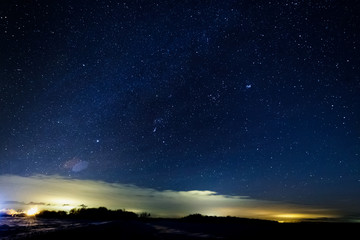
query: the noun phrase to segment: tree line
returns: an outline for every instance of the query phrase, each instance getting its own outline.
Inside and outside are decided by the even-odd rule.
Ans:
[[[116,210],[110,210],[105,207],[100,207],[98,208],[77,208],[73,209],[68,213],[65,211],[56,211],[44,210],[37,214],[36,217],[43,218],[51,218],[66,219],[64,218],[73,219],[81,219],[102,220],[108,220],[125,219],[129,220],[133,219],[144,218],[150,217],[150,214],[145,212],[143,213],[137,214],[133,212],[120,209]]]

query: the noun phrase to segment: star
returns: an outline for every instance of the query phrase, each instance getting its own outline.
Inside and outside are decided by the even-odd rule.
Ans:
[[[235,194],[255,197],[262,200],[283,199],[289,202],[321,203],[323,208],[336,206],[341,210],[360,216],[360,210],[349,210],[342,197],[360,202],[359,183],[359,125],[360,107],[359,80],[360,72],[358,51],[360,47],[359,14],[355,1],[318,1],[314,4],[303,3],[287,4],[280,1],[220,1],[177,1],[176,5],[164,1],[133,1],[129,4],[118,4],[109,0],[97,0],[86,6],[73,0],[71,6],[62,2],[29,4],[11,3],[5,12],[0,12],[0,32],[5,33],[1,38],[0,71],[0,175],[17,174],[21,176],[48,174],[93,180],[133,184],[149,188],[174,190],[210,190],[224,195]],[[315,181],[318,175],[328,180],[320,184]],[[304,183],[309,172],[314,175],[305,187]]]

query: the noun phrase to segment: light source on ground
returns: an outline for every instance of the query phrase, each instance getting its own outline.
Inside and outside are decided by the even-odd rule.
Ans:
[[[26,215],[29,216],[33,216],[39,213],[38,208],[36,207],[34,207],[32,208],[27,211],[26,210]]]

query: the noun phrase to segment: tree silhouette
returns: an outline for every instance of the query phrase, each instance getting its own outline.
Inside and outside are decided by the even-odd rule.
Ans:
[[[37,215],[37,217],[44,218],[63,218],[80,219],[103,220],[129,219],[135,219],[138,217],[137,214],[123,210],[108,210],[108,209],[104,207],[100,207],[98,208],[75,208],[70,210],[69,214],[68,214],[64,211],[51,211],[45,210],[41,212]]]

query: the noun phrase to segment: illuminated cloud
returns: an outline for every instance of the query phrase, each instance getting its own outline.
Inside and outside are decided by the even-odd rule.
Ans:
[[[78,158],[72,158],[64,163],[64,167],[65,169],[69,169],[73,171],[74,172],[79,172],[84,170],[88,167],[89,163]]]
[[[1,191],[0,200],[0,209],[11,209],[36,207],[40,210],[42,209],[57,210],[69,210],[73,208],[78,208],[83,205],[90,207],[95,207],[104,206],[110,209],[126,209],[130,211],[139,212],[145,211],[150,212],[154,215],[166,217],[180,217],[194,213],[199,213],[207,215],[227,216],[227,215],[243,217],[284,220],[292,220],[310,218],[337,217],[336,214],[328,209],[320,209],[313,207],[282,203],[281,202],[257,200],[244,196],[233,196],[221,195],[212,191],[173,191],[169,190],[161,191],[149,188],[141,188],[134,185],[114,183],[109,183],[102,181],[71,179],[58,176],[48,176],[40,175],[29,177],[24,177],[12,175],[0,175],[0,187]]]

